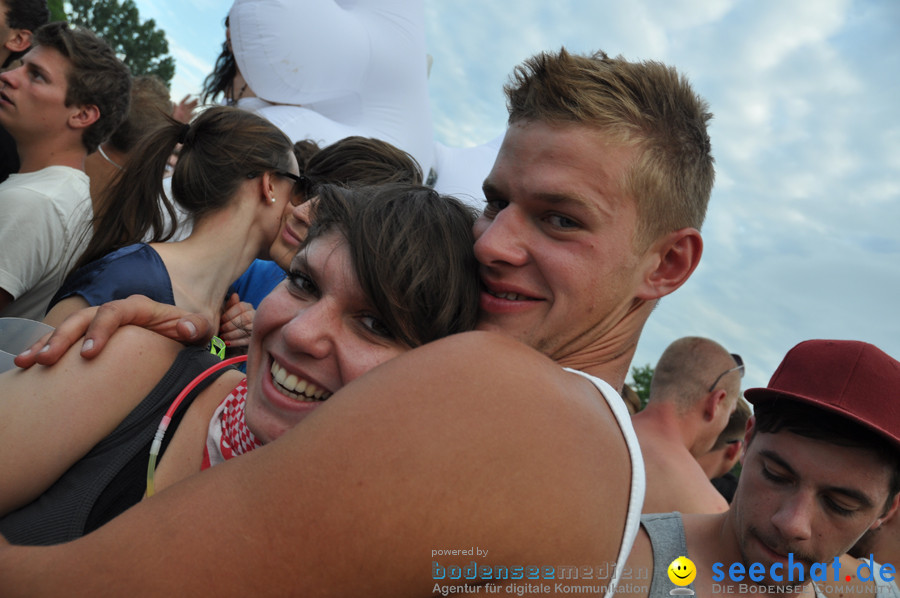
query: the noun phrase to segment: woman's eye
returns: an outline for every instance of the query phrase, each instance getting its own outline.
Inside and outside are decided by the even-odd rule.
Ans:
[[[369,315],[361,316],[360,320],[365,327],[370,331],[380,337],[388,339],[393,339],[396,337],[379,318]]]
[[[297,270],[292,270],[287,273],[288,285],[293,292],[308,295],[315,295],[318,293],[318,289],[314,281],[309,276],[302,272]]]

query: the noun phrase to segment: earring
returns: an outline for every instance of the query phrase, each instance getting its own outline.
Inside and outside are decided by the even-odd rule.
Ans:
[[[273,195],[270,199],[271,203],[276,203],[276,199]]]

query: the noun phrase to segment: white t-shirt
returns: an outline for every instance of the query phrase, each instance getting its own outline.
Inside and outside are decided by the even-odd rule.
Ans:
[[[0,317],[19,317],[37,320],[42,320],[50,300],[62,284],[66,272],[78,258],[90,239],[83,233],[89,229],[93,215],[88,176],[82,171],[65,166],[51,166],[38,171],[12,175],[0,185],[0,287],[11,295],[15,300],[0,312]]]

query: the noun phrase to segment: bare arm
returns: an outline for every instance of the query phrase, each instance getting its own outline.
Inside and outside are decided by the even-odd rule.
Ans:
[[[203,344],[211,337],[213,328],[203,316],[189,312],[174,306],[155,302],[141,295],[134,295],[126,299],[113,301],[97,307],[88,308],[74,313],[61,323],[51,335],[43,338],[16,358],[15,363],[21,368],[28,368],[35,364],[50,365],[56,363],[67,350],[84,337],[80,353],[86,360],[98,356],[111,336],[121,327],[129,324],[146,328],[171,339],[190,344]]]
[[[85,299],[79,295],[74,295],[62,300],[52,307],[43,320],[45,324],[55,327],[64,321],[67,317],[80,310],[91,307]]]
[[[484,333],[468,333],[439,341],[398,357],[348,385],[282,438],[249,454],[191,478],[138,505],[91,535],[69,544],[42,549],[0,548],[0,593],[4,596],[80,595],[251,594],[257,596],[424,596],[433,593],[432,564],[464,566],[474,559],[487,566],[593,565],[615,561],[622,533],[630,476],[628,457],[617,425],[593,386],[512,340]],[[489,552],[479,558],[466,555],[433,557],[432,550],[477,547]]]
[[[144,330],[133,328],[124,330],[111,342],[110,349],[102,357],[90,362],[82,360],[74,349],[65,354],[57,367],[10,371],[0,375],[0,480],[0,514],[4,514],[33,500],[42,493],[72,465],[115,428],[153,388],[174,360],[180,345]]]

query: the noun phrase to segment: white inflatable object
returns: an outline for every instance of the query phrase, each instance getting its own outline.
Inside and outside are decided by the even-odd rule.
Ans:
[[[454,196],[479,210],[483,210],[485,198],[482,189],[482,184],[492,167],[503,139],[503,134],[482,145],[468,148],[456,148],[447,146],[439,142],[435,141],[435,163],[434,170],[438,176],[433,188],[442,194]]]
[[[433,163],[433,133],[427,85],[427,60],[424,31],[424,5],[420,0],[235,0],[229,16],[231,41],[237,64],[249,86],[258,97],[273,105],[253,106],[254,110],[278,126],[293,140],[307,139],[328,145],[351,134],[384,139],[412,154],[426,173]]]
[[[229,15],[231,44],[238,67],[256,98],[242,98],[237,105],[260,114],[281,128],[292,140],[310,139],[324,146],[351,135],[379,138],[407,151],[418,161],[426,176],[433,167],[437,177],[435,188],[440,192],[453,194],[481,209],[483,202],[481,183],[493,163],[500,140],[474,148],[451,148],[435,142],[428,93],[428,66],[424,30],[424,5],[422,0],[235,0]]]

